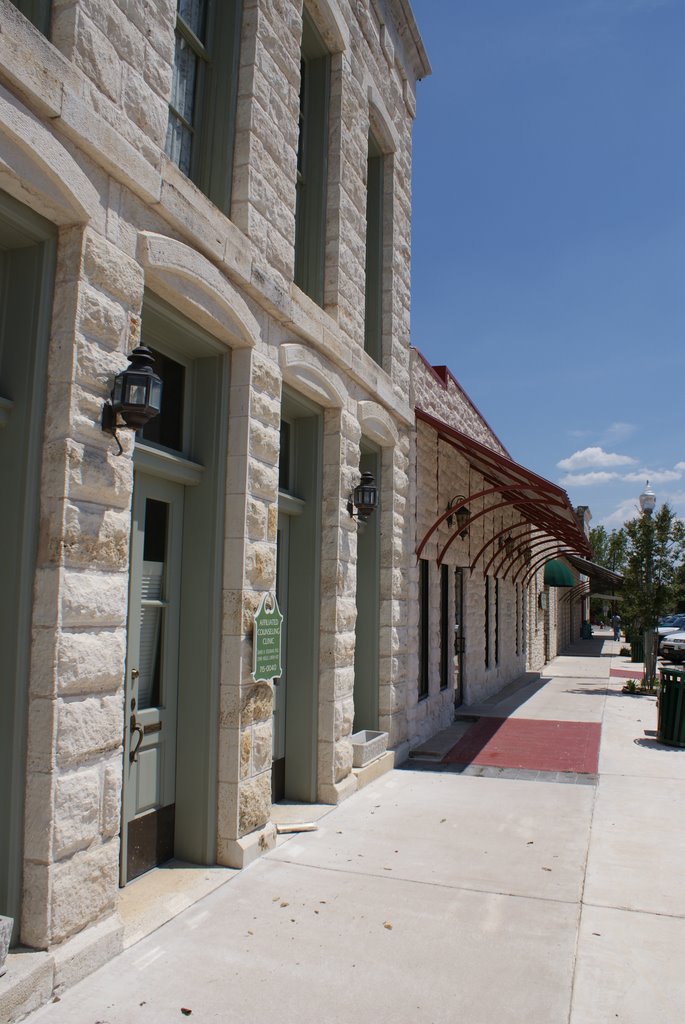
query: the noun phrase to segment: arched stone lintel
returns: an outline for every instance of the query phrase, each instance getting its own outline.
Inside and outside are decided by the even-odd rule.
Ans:
[[[40,213],[57,224],[83,223],[95,218],[101,207],[100,198],[96,188],[70,154],[42,122],[22,105],[19,99],[0,86],[0,136],[2,152],[0,167],[3,188],[21,202],[28,203]]]
[[[401,148],[400,140],[378,88],[371,80],[367,79],[366,83],[369,108],[369,120],[370,126],[383,153],[388,154],[398,152]]]
[[[342,408],[346,401],[346,389],[338,374],[318,355],[304,346],[294,343],[287,343],[280,346],[279,353],[279,361],[284,381],[319,405],[330,408]]]
[[[359,401],[358,406],[358,418],[363,435],[383,447],[393,447],[399,442],[399,436],[397,427],[388,413],[377,403],[370,401]]]
[[[138,254],[145,271],[146,285],[181,312],[186,314],[206,328],[212,335],[234,347],[253,347],[261,338],[261,328],[243,298],[217,267],[195,250],[178,240],[153,232],[141,231],[138,237]]]
[[[307,9],[313,19],[324,42],[331,53],[338,53],[349,49],[350,43],[349,29],[336,0],[310,0],[306,4]]]

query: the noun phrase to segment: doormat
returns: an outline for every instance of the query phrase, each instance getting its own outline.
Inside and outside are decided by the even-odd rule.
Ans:
[[[610,668],[610,676],[620,678],[641,678],[644,673],[644,671],[642,663],[635,663],[635,668],[630,669],[622,668]]]
[[[571,772],[597,774],[601,728],[600,723],[572,722],[483,717],[471,728],[444,757],[442,763],[475,764],[543,771]]]

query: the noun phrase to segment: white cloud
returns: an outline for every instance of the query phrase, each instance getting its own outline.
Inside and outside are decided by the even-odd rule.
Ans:
[[[575,470],[583,468],[604,468],[616,466],[625,466],[634,464],[637,460],[632,457],[604,451],[601,447],[595,446],[577,451],[567,458],[561,460],[556,464],[560,469],[569,470]]]
[[[593,471],[586,473],[568,474],[560,479],[560,483],[565,486],[587,486],[608,483],[621,479],[620,474],[614,472],[598,471]]]
[[[634,518],[641,513],[635,498],[631,498],[618,505],[614,511],[599,521],[598,524],[603,526],[608,530],[617,529],[623,526],[626,521]]]
[[[644,469],[624,475],[622,479],[627,482],[646,483],[647,479],[651,486],[655,484],[671,482],[682,479],[682,472],[677,469],[671,470],[656,470]]]
[[[641,514],[637,497],[631,497],[621,502],[609,515],[598,520],[598,525],[604,526],[607,530],[618,529],[628,520],[635,518]],[[681,519],[685,519],[685,490],[675,491],[666,491],[657,494],[657,508],[663,503],[668,503],[676,515]]]
[[[674,468],[676,470],[681,470],[685,471],[685,461],[681,461],[676,464]]]
[[[667,491],[662,495],[658,495],[658,501],[667,502],[678,517],[685,520],[685,491]]]
[[[635,425],[627,422],[616,421],[607,428],[602,440],[601,444],[614,444],[625,440],[634,434],[636,429]]]

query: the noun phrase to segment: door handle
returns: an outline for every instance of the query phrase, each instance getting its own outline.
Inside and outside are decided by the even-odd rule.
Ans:
[[[130,721],[130,744],[131,742],[129,757],[131,763],[137,762],[138,753],[144,734],[145,730],[143,726],[137,722],[135,713],[132,713]]]

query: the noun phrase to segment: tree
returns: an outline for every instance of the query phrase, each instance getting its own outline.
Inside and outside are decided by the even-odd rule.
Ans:
[[[633,632],[640,633],[653,627],[659,618],[676,607],[677,584],[682,576],[685,557],[685,525],[675,514],[668,504],[664,503],[654,515],[644,513],[638,517],[625,523],[623,529],[626,540],[623,597],[622,611]]]
[[[655,514],[643,514],[626,522],[623,527],[607,532],[603,525],[591,529],[589,537],[595,563],[624,574],[624,585],[621,591],[622,601],[620,611],[628,635],[640,635],[666,613],[685,609],[685,525],[665,502]]]
[[[625,529],[621,528],[607,533],[605,527],[599,526],[591,529],[589,535],[589,540],[593,553],[593,561],[597,564],[616,572],[624,573],[627,555],[627,539]],[[609,610],[609,599],[592,599],[591,604],[591,618],[605,620]]]
[[[672,588],[673,600],[673,609],[677,612],[681,612],[685,613],[685,560],[677,568],[675,572]]]
[[[599,526],[590,530],[589,539],[593,552],[593,559],[595,563],[616,572],[623,572],[626,564],[627,556],[627,539],[625,527],[607,533],[605,527]]]

